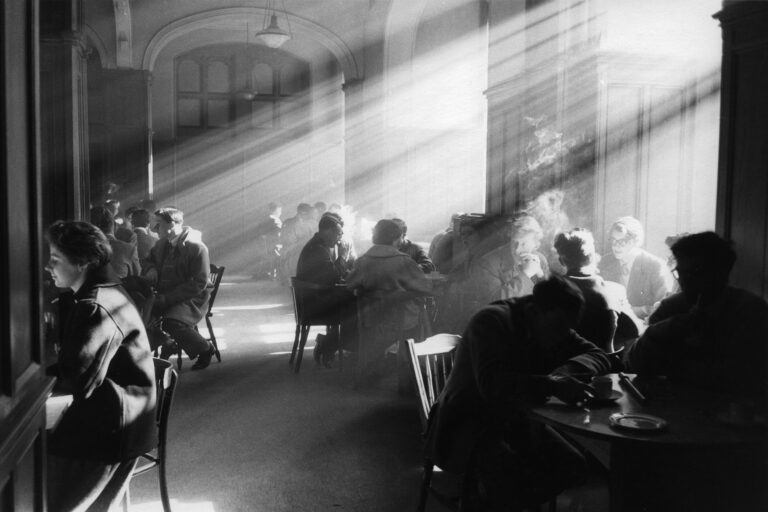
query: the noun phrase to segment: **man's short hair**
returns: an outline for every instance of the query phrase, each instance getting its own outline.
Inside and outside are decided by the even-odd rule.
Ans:
[[[595,249],[594,238],[592,234],[589,230],[582,228],[577,228],[565,233],[559,233],[554,240],[554,247],[561,259],[563,263],[568,269],[585,267],[595,262],[597,256]]]
[[[131,215],[131,221],[134,227],[140,227],[145,228],[150,225],[150,215],[149,211],[143,208],[137,208]]]
[[[112,233],[114,230],[114,219],[113,214],[109,208],[105,206],[93,206],[90,211],[90,217],[91,223],[97,227],[106,234]]]
[[[91,264],[95,267],[102,267],[110,262],[112,254],[111,245],[102,231],[92,224],[80,221],[65,221],[59,220],[49,226],[46,233],[46,238],[48,242],[56,247],[73,263],[79,265],[86,265]]]
[[[617,219],[611,226],[610,232],[615,231],[622,234],[624,238],[630,238],[637,241],[638,245],[642,245],[644,241],[644,230],[642,225],[639,220],[631,216],[625,216]]]
[[[540,281],[533,287],[533,302],[539,309],[545,312],[549,312],[558,309],[564,310],[579,315],[582,310],[584,302],[583,294],[579,288],[568,280],[561,276],[554,274],[547,279]]]
[[[392,218],[394,219],[390,219],[400,228],[403,235],[407,234],[407,226],[404,220],[403,220],[399,218]]]
[[[391,245],[402,236],[402,232],[399,226],[393,221],[389,219],[382,219],[377,222],[373,230],[373,244]]]
[[[337,225],[342,227],[344,226],[344,222],[341,216],[335,213],[325,212],[321,217],[318,224],[318,230],[322,232],[326,230],[335,228]]]
[[[183,212],[177,208],[171,207],[162,207],[164,208],[157,209],[154,213],[154,215],[161,218],[168,223],[183,224]]]
[[[714,232],[708,231],[684,236],[671,245],[672,255],[677,259],[685,259],[689,260],[706,272],[711,272],[727,276],[730,272],[737,258],[730,242],[725,240]]]

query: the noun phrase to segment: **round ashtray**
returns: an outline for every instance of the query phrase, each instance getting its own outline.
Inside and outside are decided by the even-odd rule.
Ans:
[[[638,431],[644,431],[648,432],[666,429],[667,423],[664,419],[654,416],[636,413],[614,413],[609,418],[610,425],[617,428]]]

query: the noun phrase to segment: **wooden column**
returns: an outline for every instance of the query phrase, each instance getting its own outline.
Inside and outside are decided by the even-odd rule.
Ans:
[[[81,19],[82,9],[81,0],[42,0],[40,5],[40,73],[41,127],[42,168],[43,176],[43,221],[48,223],[58,218],[79,219],[87,217],[89,207],[88,142],[86,89],[86,48]]]

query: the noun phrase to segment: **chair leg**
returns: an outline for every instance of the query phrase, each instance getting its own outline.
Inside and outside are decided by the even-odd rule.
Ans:
[[[308,325],[302,325],[301,336],[296,359],[294,366],[294,372],[299,373],[305,346],[309,334],[310,326]]]
[[[429,493],[433,471],[434,465],[429,462],[424,462],[423,473],[418,505],[417,512],[424,512]]]
[[[294,341],[290,358],[288,365],[292,367],[295,359],[299,343],[300,338],[301,324],[297,323],[295,331]]]
[[[207,326],[209,332],[210,340],[214,349],[214,352],[219,363],[221,362],[221,358],[216,338],[215,337],[212,325],[209,317],[207,315],[205,319]]]
[[[170,501],[168,492],[166,471],[165,462],[165,454],[163,454],[159,461],[158,468],[158,472],[159,484],[163,509],[164,512],[171,512]]]
[[[125,491],[122,502],[124,512],[129,512],[130,506],[130,487],[128,486]]]

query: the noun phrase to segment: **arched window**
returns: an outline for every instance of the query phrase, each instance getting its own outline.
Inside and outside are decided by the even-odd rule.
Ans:
[[[229,62],[231,58],[212,58],[201,55],[187,55],[176,60],[176,124],[178,135],[193,135],[207,129],[225,128],[231,125],[233,117],[232,98],[232,67]]]
[[[271,95],[274,91],[274,76],[272,67],[265,63],[255,63],[252,69],[251,76],[254,91],[258,94],[264,94]]]

